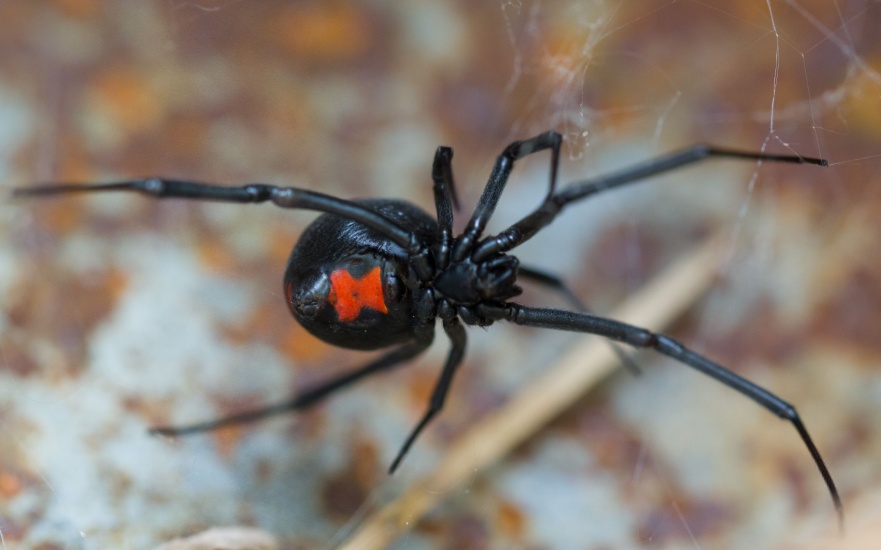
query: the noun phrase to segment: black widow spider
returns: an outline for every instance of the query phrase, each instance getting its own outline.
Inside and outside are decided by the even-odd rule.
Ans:
[[[53,184],[13,190],[16,197],[35,197],[79,192],[136,191],[157,198],[176,198],[244,203],[271,202],[283,208],[297,208],[324,212],[304,232],[289,258],[284,278],[285,297],[292,314],[308,331],[329,343],[346,348],[372,350],[400,345],[367,365],[332,379],[285,402],[217,420],[187,426],[152,428],[151,433],[169,435],[191,433],[254,420],[287,411],[305,408],[363,377],[395,366],[425,351],[433,341],[435,320],[439,317],[452,346],[425,413],[405,441],[389,469],[393,473],[421,431],[442,408],[455,372],[463,357],[466,341],[465,325],[488,326],[499,320],[519,325],[594,334],[638,348],[650,348],[710,376],[793,424],[821,473],[841,521],[843,517],[841,499],[827,467],[794,407],[774,394],[689,349],[672,338],[631,325],[585,313],[555,309],[526,307],[508,300],[520,294],[518,276],[572,296],[560,279],[541,270],[522,267],[511,251],[550,224],[567,205],[600,192],[712,158],[728,158],[828,166],[824,159],[748,152],[698,145],[593,179],[573,183],[557,192],[556,181],[562,137],[552,130],[526,140],[510,143],[498,158],[468,225],[460,236],[453,237],[453,207],[457,205],[451,164],[452,148],[438,147],[432,167],[436,220],[409,202],[389,199],[345,200],[303,189],[260,184],[226,187],[187,181],[151,178],[103,184]],[[483,237],[484,230],[498,202],[516,160],[542,150],[551,150],[549,190],[538,208],[497,235]]]

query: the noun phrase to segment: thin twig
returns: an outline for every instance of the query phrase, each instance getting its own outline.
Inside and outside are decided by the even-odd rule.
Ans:
[[[368,518],[346,543],[339,547],[344,550],[368,550],[384,548],[415,525],[449,490],[493,463],[517,446],[566,409],[615,369],[620,364],[611,348],[598,338],[586,338],[584,343],[573,348],[544,376],[533,382],[501,408],[485,417],[455,441],[434,473],[415,482],[396,499]],[[723,238],[713,238],[675,263],[629,299],[610,317],[649,328],[659,329],[683,313],[711,284],[721,255]]]

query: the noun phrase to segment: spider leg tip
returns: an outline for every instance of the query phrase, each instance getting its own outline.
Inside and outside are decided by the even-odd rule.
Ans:
[[[16,187],[9,190],[8,192],[8,196],[13,199],[19,199],[28,197],[33,195],[33,192],[27,188],[20,187]]]
[[[152,427],[147,430],[148,435],[153,436],[161,437],[169,439],[179,435],[179,431],[173,428],[169,427]]]

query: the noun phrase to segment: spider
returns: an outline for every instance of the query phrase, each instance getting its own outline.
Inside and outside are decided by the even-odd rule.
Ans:
[[[601,192],[714,158],[722,158],[828,166],[824,159],[741,151],[700,144],[592,179],[571,183],[559,191],[556,184],[562,136],[551,130],[508,145],[499,156],[464,233],[453,236],[453,212],[458,206],[452,171],[452,148],[440,146],[435,153],[432,172],[436,219],[409,202],[391,199],[346,200],[304,189],[261,184],[228,187],[189,181],[149,178],[100,184],[51,184],[13,190],[15,197],[38,197],[85,192],[136,191],[152,197],[245,203],[271,202],[280,207],[323,212],[303,233],[288,259],[283,285],[287,304],[294,318],[308,331],[328,343],[350,349],[374,350],[398,346],[367,364],[332,379],[285,402],[219,419],[185,426],[151,428],[151,433],[173,436],[256,420],[275,414],[302,409],[367,376],[393,368],[425,351],[433,341],[437,317],[452,345],[423,416],[408,435],[388,470],[393,474],[420,433],[441,410],[466,346],[465,324],[487,327],[501,320],[523,326],[595,334],[635,348],[648,348],[712,377],[793,425],[824,479],[841,523],[843,516],[842,503],[831,474],[795,408],[776,395],[664,335],[585,312],[522,306],[510,300],[521,293],[518,277],[573,296],[561,279],[540,269],[523,266],[510,252],[553,222],[566,206]],[[517,160],[544,150],[551,151],[548,192],[535,210],[496,235],[483,235]]]

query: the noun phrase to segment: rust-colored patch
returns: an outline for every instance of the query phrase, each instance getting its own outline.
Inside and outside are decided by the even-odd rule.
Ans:
[[[322,492],[323,501],[326,511],[342,519],[349,519],[355,514],[364,502],[372,489],[377,485],[377,475],[384,475],[383,466],[378,463],[378,453],[374,443],[352,434],[348,457],[348,462],[344,469],[336,472],[327,477],[324,482]]]
[[[241,438],[243,430],[241,425],[231,425],[215,430],[211,432],[218,451],[219,455],[227,459],[231,458],[236,447]]]
[[[266,234],[273,235],[267,244],[267,256],[266,261],[270,262],[274,265],[284,265],[287,261],[295,244],[299,237],[299,232],[292,229],[289,224],[274,223]]]
[[[0,471],[0,494],[5,498],[12,498],[21,492],[22,488],[22,483],[18,476],[8,471]]]
[[[103,282],[114,304],[119,300],[129,284],[129,279],[127,273],[118,269],[111,269],[106,272]]]
[[[859,71],[854,78],[854,86],[848,88],[849,92],[844,99],[844,105],[842,110],[846,112],[847,120],[851,122],[853,127],[858,128],[867,135],[878,137],[881,126],[881,113],[877,107],[877,85],[866,71]],[[876,67],[881,61],[881,57],[877,56],[873,59],[867,59],[871,67],[873,60]]]
[[[638,434],[633,431],[632,427],[615,416],[607,399],[599,398],[593,400],[589,406],[581,407],[563,415],[554,422],[554,428],[570,431],[577,441],[589,449],[601,469],[609,471],[623,471],[632,468],[633,459],[643,453],[643,443]],[[567,424],[571,424],[573,428],[567,429]]]
[[[881,322],[881,310],[877,306],[881,301],[881,281],[869,268],[858,268],[837,290],[831,297],[829,301],[816,308],[812,324],[816,331],[839,342],[859,345],[868,349],[876,349],[878,340],[878,327]]]
[[[802,468],[803,461],[799,458],[787,455],[777,457],[780,472],[790,490],[788,495],[796,510],[802,513],[809,509],[812,502],[811,493],[809,489],[814,481],[813,476],[807,477],[804,468]]]
[[[74,17],[83,19],[96,16],[102,3],[98,0],[56,0],[55,3],[58,8],[67,15]]]
[[[871,420],[861,417],[852,419],[848,424],[841,427],[840,431],[839,440],[836,444],[831,455],[838,457],[846,457],[858,455],[860,453],[865,453],[867,448],[873,443],[874,433]]]
[[[158,96],[144,77],[135,71],[120,67],[115,67],[102,73],[92,84],[90,92],[93,105],[105,113],[128,132],[150,131],[158,125],[164,112]]]
[[[356,320],[362,309],[366,308],[375,310],[387,314],[387,309],[384,299],[380,270],[377,266],[361,278],[355,279],[346,269],[340,269],[330,274],[331,286],[329,301],[335,308],[340,322],[350,322]]]
[[[486,524],[480,517],[471,514],[457,517],[449,524],[449,548],[487,548],[491,546],[490,541],[490,533]]]
[[[225,340],[236,345],[242,345],[253,341],[266,342],[296,364],[322,360],[333,347],[323,342],[300,327],[275,296],[266,296],[251,308],[248,314],[237,319],[233,322],[222,324],[220,328]]]
[[[31,347],[21,341],[3,340],[3,346],[8,345],[19,351],[10,352],[11,366],[19,375],[28,375],[33,368],[73,373],[82,367],[85,358],[88,336],[92,330],[110,314],[125,283],[125,277],[115,270],[98,271],[85,275],[74,274],[58,268],[56,264],[48,262],[35,262],[31,272],[43,274],[46,278],[34,277],[17,281],[7,308],[7,320],[11,328],[21,329],[30,341],[42,340],[57,350],[57,364],[50,365],[30,353]]]
[[[293,6],[278,15],[274,25],[276,39],[283,48],[297,58],[310,60],[312,62],[319,60],[325,63],[338,63],[355,61],[369,50],[375,39],[367,15],[354,6],[319,3],[310,3]]]
[[[353,471],[354,479],[363,487],[370,487],[375,486],[377,482],[376,475],[380,470],[378,462],[378,454],[377,449],[374,443],[369,441],[360,440],[355,443],[353,451],[354,462]]]
[[[275,305],[266,300],[262,300],[250,309],[248,315],[236,319],[234,323],[223,324],[220,328],[225,340],[235,345],[242,345],[261,337],[271,340],[277,319],[275,315]]]
[[[756,300],[752,307],[742,316],[745,321],[726,332],[715,332],[706,336],[701,349],[707,356],[712,357],[726,366],[736,366],[741,373],[756,365],[755,359],[759,358],[762,362],[772,365],[783,365],[792,357],[804,349],[806,336],[805,332],[788,324],[781,316],[774,301],[764,295]]]
[[[507,536],[519,538],[524,534],[526,523],[526,519],[523,513],[517,506],[510,502],[502,500],[497,510],[497,524],[500,531]]]
[[[72,196],[69,200],[59,201],[47,201],[40,203],[38,207],[32,208],[32,212],[41,226],[56,235],[63,235],[71,233],[76,229],[82,227],[84,218],[83,205],[83,197],[76,197]]]
[[[356,513],[366,498],[366,491],[357,481],[352,471],[348,470],[329,477],[325,480],[322,491],[322,499],[325,510],[330,515],[343,519],[349,519]]]
[[[408,387],[408,394],[412,402],[423,405],[429,401],[437,382],[436,376],[432,373],[421,371],[416,371],[411,375]],[[445,417],[450,417],[448,413]]]
[[[273,465],[271,461],[264,458],[257,461],[255,470],[256,472],[256,478],[262,483],[266,483],[270,482],[272,478],[271,476],[273,472]]]
[[[249,423],[243,424],[239,423],[225,426],[209,431],[216,446],[218,455],[226,459],[231,459],[235,450],[244,434],[253,426]],[[218,413],[215,418],[223,418],[231,415],[262,408],[266,403],[251,396],[237,395],[232,397],[217,396],[213,399],[218,405]]]
[[[175,113],[174,117],[169,120],[169,131],[162,138],[168,142],[169,147],[176,157],[181,159],[185,162],[192,158],[197,158],[208,140],[208,126],[200,116],[188,113]]]
[[[229,248],[215,241],[201,243],[198,249],[198,258],[201,265],[216,273],[227,273],[232,272],[237,264],[236,258]]]
[[[95,177],[94,166],[90,154],[83,145],[80,139],[65,135],[60,137],[58,156],[56,163],[57,168],[54,177],[57,181],[80,182],[94,181]],[[86,196],[70,196],[61,201],[57,201],[61,205],[68,205],[72,201],[83,201]]]
[[[292,330],[288,330],[286,334],[281,340],[279,344],[279,350],[287,357],[296,362],[307,362],[316,361],[326,357],[334,348],[306,331],[297,325]]]

